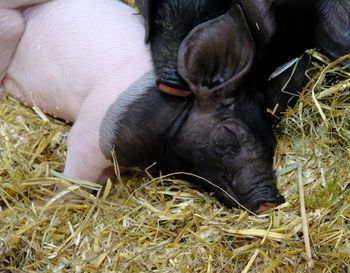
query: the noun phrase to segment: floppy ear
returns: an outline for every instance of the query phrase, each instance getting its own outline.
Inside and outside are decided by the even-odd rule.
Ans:
[[[295,59],[277,68],[273,74],[270,77],[263,91],[267,102],[267,106],[270,110],[274,110],[274,114],[278,117],[280,113],[285,111],[288,106],[293,106],[296,102],[298,98],[299,94],[302,90],[307,81],[306,72],[310,65],[311,61],[311,56],[305,52],[301,57]]]
[[[236,90],[251,68],[255,52],[255,44],[242,11],[239,5],[234,5],[228,13],[197,26],[189,33],[180,46],[178,58],[178,69],[179,73],[189,85],[190,89],[195,93],[197,97],[213,97],[211,98],[233,96]]]
[[[144,18],[145,34],[145,43],[147,43],[150,41],[151,23],[151,10],[153,6],[153,1],[151,0],[136,0],[135,3],[140,12]]]

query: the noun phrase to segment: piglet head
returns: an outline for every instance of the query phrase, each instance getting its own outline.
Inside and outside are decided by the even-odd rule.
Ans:
[[[262,94],[253,88],[246,87],[243,83],[248,80],[250,68],[253,62],[254,42],[239,6],[234,6],[228,13],[198,26],[192,30],[184,40],[179,49],[178,69],[180,74],[195,95],[191,109],[175,121],[168,133],[172,136],[168,142],[164,160],[164,169],[173,171],[186,170],[207,179],[213,183],[200,183],[215,194],[221,201],[230,206],[234,206],[238,203],[255,212],[261,212],[272,206],[282,203],[284,199],[278,192],[272,170],[272,161],[275,144],[275,138]]]
[[[170,171],[185,171],[196,174],[206,180],[189,177],[195,183],[199,183],[210,192],[214,192],[217,198],[228,206],[235,206],[239,204],[255,212],[262,212],[268,208],[284,202],[284,198],[278,193],[272,168],[272,161],[275,144],[275,138],[268,118],[264,110],[262,97],[258,96],[254,98],[245,96],[225,100],[225,101],[211,108],[203,107],[195,101],[190,112],[183,122],[180,127],[173,125],[174,134],[168,143],[164,159],[159,161],[163,163],[162,169]]]

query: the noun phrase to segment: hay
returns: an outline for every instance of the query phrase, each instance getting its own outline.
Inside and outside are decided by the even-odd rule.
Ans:
[[[313,52],[314,62],[309,72],[310,80],[296,106],[289,110],[277,129],[279,139],[274,162],[279,188],[288,201],[276,210],[263,215],[255,216],[241,210],[225,208],[212,197],[194,186],[170,176],[151,177],[150,175],[122,177],[98,191],[97,196],[81,191],[81,199],[68,200],[63,204],[56,204],[55,186],[60,185],[69,191],[82,187],[94,187],[61,175],[65,156],[68,125],[46,116],[37,109],[27,108],[7,95],[0,104],[0,268],[1,272],[281,272],[350,272],[349,260],[350,252],[350,196],[349,192],[350,176],[350,73],[342,67],[340,61],[330,63],[328,59],[317,52]]]
[[[263,215],[255,216],[241,210],[225,208],[212,197],[194,186],[170,176],[152,177],[148,175],[123,177],[99,190],[97,196],[82,192],[83,197],[60,204],[45,201],[51,198],[55,199],[54,186],[59,185],[70,190],[83,185],[78,182],[61,176],[65,155],[67,134],[69,126],[57,120],[46,118],[8,96],[0,103],[0,268],[3,272],[282,272],[350,272],[349,260],[350,252],[350,196],[349,192],[350,174],[350,103],[349,72],[342,68],[339,62],[331,63],[323,56],[315,51],[313,67],[309,72],[310,80],[296,106],[289,110],[277,129],[279,138],[274,164],[280,189],[288,201],[276,210]]]

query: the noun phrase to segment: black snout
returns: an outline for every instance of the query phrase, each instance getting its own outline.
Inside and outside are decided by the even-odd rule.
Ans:
[[[268,209],[276,206],[285,202],[285,198],[278,192],[277,188],[273,187],[264,187],[254,192],[250,198],[251,202],[247,204],[247,208],[257,213],[259,213],[263,212]]]

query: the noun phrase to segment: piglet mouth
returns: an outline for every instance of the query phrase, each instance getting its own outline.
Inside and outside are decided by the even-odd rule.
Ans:
[[[273,195],[268,195],[265,197],[260,198],[256,199],[252,208],[252,212],[253,211],[257,214],[259,214],[269,210],[285,202],[285,198],[281,195],[277,193],[273,193]]]
[[[261,202],[257,209],[254,211],[256,214],[260,214],[276,207],[281,204],[285,202],[285,200],[283,196],[280,196],[280,200],[268,202]]]
[[[250,193],[248,198],[242,202],[244,206],[245,206],[250,210],[257,214],[259,214],[271,209],[285,202],[285,198],[280,194],[278,192],[277,188],[274,186],[266,186],[262,188],[257,190],[254,190]]]
[[[261,204],[260,204],[259,208],[254,212],[257,214],[259,214],[269,210],[277,206],[278,205],[277,203],[265,202]]]

